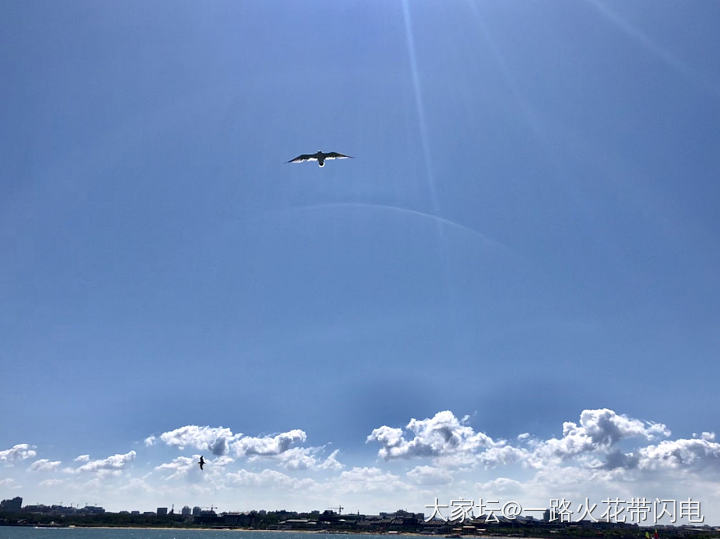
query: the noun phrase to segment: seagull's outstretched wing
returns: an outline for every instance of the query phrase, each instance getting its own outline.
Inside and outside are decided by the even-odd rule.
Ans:
[[[317,157],[313,154],[302,154],[288,161],[288,163],[299,163],[311,160],[317,160]]]
[[[352,158],[352,156],[348,156],[340,153],[334,152],[329,152],[329,153],[325,155],[325,159],[339,159]]]

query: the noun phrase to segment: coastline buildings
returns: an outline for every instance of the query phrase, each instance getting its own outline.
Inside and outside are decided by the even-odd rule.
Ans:
[[[11,499],[5,500],[0,501],[0,512],[20,512],[22,505],[22,497],[16,497]]]
[[[705,525],[640,525],[627,522],[611,522],[588,520],[565,522],[548,519],[553,514],[547,510],[541,519],[524,516],[513,518],[499,517],[494,520],[485,515],[473,516],[459,520],[436,518],[426,521],[425,513],[414,513],[403,510],[369,515],[358,513],[343,514],[334,510],[299,512],[282,510],[272,511],[223,512],[218,514],[212,509],[204,510],[197,506],[192,510],[186,505],[178,515],[164,507],[157,508],[157,512],[122,511],[106,512],[103,507],[89,506],[82,508],[40,505],[22,506],[22,497],[0,501],[0,526],[109,527],[204,528],[259,530],[302,530],[329,533],[403,534],[407,533],[450,537],[471,536],[537,537],[585,539],[592,537],[603,539],[645,539],[647,531],[660,530],[660,536],[664,539],[720,539],[720,527]]]
[[[94,506],[77,507],[60,505],[58,504],[54,505],[34,504],[22,506],[22,497],[16,497],[14,498],[0,501],[0,513],[33,513],[59,516],[70,515],[101,515],[105,513],[104,507]]]

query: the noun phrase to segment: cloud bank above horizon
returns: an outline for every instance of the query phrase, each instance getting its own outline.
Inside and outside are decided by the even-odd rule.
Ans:
[[[229,509],[237,509],[237,499],[246,500],[243,509],[285,507],[300,510],[323,509],[339,500],[364,512],[391,510],[399,505],[421,511],[437,496],[514,499],[524,504],[548,504],[549,499],[561,496],[578,501],[605,497],[692,498],[701,501],[709,521],[720,521],[720,447],[713,432],[703,432],[690,438],[672,438],[672,432],[664,423],[637,419],[607,408],[583,410],[576,420],[563,422],[560,437],[540,438],[530,433],[520,433],[512,440],[496,438],[470,425],[470,416],[459,417],[447,409],[425,419],[412,418],[404,427],[381,425],[372,430],[361,447],[379,446],[376,458],[369,461],[339,459],[340,453],[355,454],[354,448],[329,450],[328,444],[320,446],[307,445],[308,435],[299,428],[280,433],[252,436],[221,426],[188,425],[147,437],[132,450],[97,459],[84,452],[66,466],[30,443],[20,443],[0,452],[0,462],[8,477],[0,485],[3,497],[31,492],[33,499],[55,500],[60,492],[65,499],[90,493],[108,507],[125,508],[140,502],[151,508],[170,499],[183,503],[210,498]],[[200,472],[197,462],[200,454],[206,455],[207,468]],[[168,453],[176,450],[183,454],[167,458]]]

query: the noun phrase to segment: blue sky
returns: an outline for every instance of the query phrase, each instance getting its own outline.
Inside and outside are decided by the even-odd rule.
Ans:
[[[1,19],[0,122],[0,406],[0,498],[23,494],[28,501],[77,500],[90,490],[108,508],[193,503],[236,509],[275,503],[302,510],[307,502],[372,510],[406,506],[419,511],[439,493],[476,497],[515,480],[512,495],[530,501],[568,487],[538,488],[556,469],[577,472],[577,497],[608,493],[705,499],[708,514],[720,522],[720,490],[703,481],[720,473],[717,394],[720,306],[719,134],[720,88],[716,2],[485,2],[139,2],[5,3]],[[213,473],[200,477],[188,461],[220,439],[228,443]],[[356,159],[291,165],[284,161],[317,149],[347,153]],[[428,422],[397,437],[366,439],[378,428],[402,429],[414,419]],[[598,465],[621,453],[637,460],[599,476]],[[582,452],[567,451],[574,432],[562,423],[579,426]],[[487,450],[509,446],[510,461],[489,460]],[[450,429],[462,443],[443,445],[440,424]],[[598,438],[596,425],[612,426],[616,435]],[[125,494],[112,483],[135,484],[138,490]]]

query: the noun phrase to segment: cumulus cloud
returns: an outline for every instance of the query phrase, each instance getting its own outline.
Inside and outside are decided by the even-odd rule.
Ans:
[[[365,441],[380,443],[378,455],[384,459],[431,458],[435,465],[443,468],[478,467],[492,468],[517,464],[539,469],[571,462],[590,469],[631,469],[639,466],[645,469],[688,465],[700,466],[700,463],[714,462],[717,456],[713,433],[703,433],[701,437],[683,441],[665,442],[628,453],[621,452],[619,443],[632,439],[651,442],[670,436],[670,431],[664,424],[632,418],[609,409],[583,409],[578,422],[570,421],[563,422],[563,434],[561,438],[538,439],[525,432],[517,436],[517,442],[513,444],[503,440],[495,440],[483,432],[475,430],[467,424],[468,416],[459,419],[450,411],[443,411],[423,420],[411,419],[404,429],[384,425],[373,430]]]
[[[39,459],[31,464],[29,468],[30,471],[53,471],[57,470],[61,463],[61,461],[51,461],[47,459]]]
[[[399,428],[395,428],[387,426],[381,426],[381,427],[374,429],[371,434],[367,437],[366,442],[374,441],[379,442],[382,446],[379,454],[385,458],[389,457],[392,450],[408,443],[403,436],[403,430]]]
[[[631,469],[636,468],[639,460],[637,454],[631,452],[629,453],[624,453],[620,451],[614,451],[606,455],[604,463],[603,461],[598,467],[610,470],[623,469]]]
[[[0,462],[11,464],[20,461],[35,457],[38,453],[34,450],[36,446],[32,446],[28,444],[24,443],[15,445],[11,448],[6,450],[0,451]]]
[[[603,409],[584,410],[581,414],[579,424],[568,422],[563,422],[563,435],[560,439],[552,438],[536,444],[532,460],[532,464],[537,467],[545,464],[548,459],[557,459],[562,460],[585,454],[596,453],[610,454],[617,443],[623,439],[632,438],[643,438],[649,441],[670,435],[670,431],[664,424],[649,422],[627,417],[607,408]],[[617,459],[617,453],[613,458]]]
[[[206,450],[213,454],[218,456],[223,455],[227,452],[229,443],[241,436],[240,434],[236,435],[228,428],[191,425],[187,425],[161,434],[160,438],[166,445],[177,447],[183,451],[186,447],[190,447],[200,450]],[[146,445],[153,445],[155,442],[154,435],[146,439]],[[149,444],[147,440],[152,440]]]
[[[422,457],[433,457],[462,452],[474,452],[481,449],[497,445],[490,437],[481,432],[475,432],[471,427],[466,425],[467,416],[460,420],[450,411],[442,411],[435,414],[434,418],[427,418],[423,420],[412,419],[405,428],[413,436],[408,440],[401,429],[384,426],[374,429],[367,438],[367,442],[375,441],[382,445],[378,453],[383,459]]]
[[[307,437],[305,432],[299,429],[293,429],[293,430],[273,436],[257,437],[242,437],[233,444],[233,448],[238,456],[248,455],[267,456],[273,456],[278,455],[288,450],[292,444],[305,442]]]
[[[120,473],[132,463],[136,456],[136,452],[132,450],[124,454],[115,454],[104,459],[92,460],[88,460],[82,465],[76,468],[67,468],[64,470],[74,473],[79,473],[83,472],[96,473],[103,475],[109,474],[114,475]]]
[[[522,462],[527,459],[529,454],[527,450],[507,445],[498,444],[479,453],[477,457],[478,462],[488,468],[493,468],[497,466],[512,464],[518,462]]]
[[[198,468],[197,459],[189,457],[180,456],[175,458],[174,460],[168,463],[164,463],[155,467],[155,470],[163,472],[169,472],[169,474],[165,476],[165,479],[173,479],[184,478],[188,476],[190,472]]]
[[[298,428],[278,434],[257,437],[245,436],[241,433],[233,433],[230,428],[190,425],[160,434],[159,439],[167,445],[177,447],[182,450],[189,447],[202,451],[207,451],[217,456],[222,456],[230,453],[240,457],[266,456],[270,457],[279,455],[287,451],[296,444],[304,443],[307,438],[306,433]],[[153,446],[157,439],[154,435],[145,440],[145,446]]]
[[[720,470],[720,443],[714,442],[714,433],[703,433],[703,437],[699,438],[670,440],[665,440],[656,445],[652,445],[639,449],[637,463],[639,468],[645,470],[672,469],[687,469],[697,471],[709,468]]]
[[[83,454],[85,455],[80,455],[75,458],[74,461],[75,462],[81,463],[85,463],[89,462],[90,458],[91,457],[87,454]]]
[[[214,458],[210,461],[207,460],[205,461],[210,463],[215,467],[221,467],[231,463],[235,461],[235,459],[231,457],[227,456],[222,456]]]
[[[204,471],[201,471],[198,464],[200,455],[194,455],[190,457],[183,456],[177,457],[170,462],[161,464],[155,467],[154,470],[162,472],[168,472],[164,477],[165,480],[181,479],[181,478],[193,481],[199,481],[204,477],[215,477],[220,473],[224,473],[224,467],[234,462],[234,459],[228,456],[222,456],[211,459],[205,459],[205,466]]]
[[[246,458],[248,462],[266,461],[276,463],[287,470],[298,471],[308,470],[313,471],[337,471],[345,467],[337,459],[339,451],[335,450],[328,456],[324,458],[325,447],[307,447],[303,446],[307,439],[306,433],[300,429],[293,429],[286,432],[261,436],[248,436],[241,433],[233,433],[230,428],[189,425],[155,436],[148,437],[145,442],[146,446],[153,446],[159,441],[169,446],[183,450],[189,447],[218,456],[213,463],[216,466],[222,462],[217,459],[225,458],[232,462],[230,455],[241,458]],[[177,467],[185,466],[184,461],[178,459],[155,469],[171,472],[168,478],[178,478],[183,473]]]
[[[302,448],[298,447],[287,450],[280,455],[278,459],[282,466],[291,470],[302,470],[311,469],[316,467],[317,461],[310,448]]]

